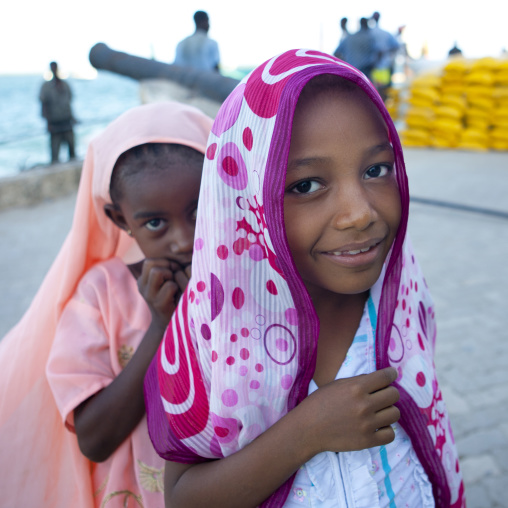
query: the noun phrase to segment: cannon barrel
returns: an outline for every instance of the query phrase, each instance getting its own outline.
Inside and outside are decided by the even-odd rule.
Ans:
[[[144,58],[113,50],[103,43],[97,43],[90,49],[89,60],[93,67],[100,70],[106,70],[138,80],[158,78],[171,80],[196,92],[208,98],[222,103],[240,81],[224,76],[217,72],[196,70],[192,68],[179,66]]]

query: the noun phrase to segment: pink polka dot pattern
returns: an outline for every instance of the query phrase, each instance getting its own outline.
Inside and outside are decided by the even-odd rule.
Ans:
[[[202,337],[206,340],[210,340],[211,338],[211,332],[210,328],[207,324],[203,324],[201,327],[201,333]]]
[[[242,190],[246,188],[248,182],[247,169],[243,158],[238,148],[235,143],[226,143],[220,150],[217,160],[217,170],[220,177],[224,182],[227,185],[237,190]]]
[[[204,245],[204,240],[201,238],[197,238],[194,243],[194,249],[198,251],[202,249]]]
[[[224,290],[222,284],[216,275],[212,273],[211,276],[211,291],[209,296],[211,300],[211,321],[215,320],[222,310],[224,303]]]
[[[269,293],[273,295],[277,295],[278,294],[277,289],[275,284],[272,280],[268,280],[266,284],[266,287]]]
[[[245,88],[245,84],[240,84],[228,97],[221,108],[216,117],[212,127],[212,131],[215,135],[219,136],[231,128],[237,120],[240,113],[243,97],[243,93]]]
[[[292,308],[290,308],[285,311],[285,317],[288,324],[293,325],[297,325],[298,323],[298,315],[296,309]]]
[[[206,283],[202,281],[199,281],[196,286],[197,291],[202,292],[206,289]]]
[[[219,258],[219,259],[223,260],[227,259],[228,255],[228,248],[224,245],[220,245],[217,249],[217,255]]]
[[[217,143],[212,143],[207,149],[206,153],[206,157],[210,160],[213,160],[215,157],[216,152],[217,148]]]
[[[293,379],[291,375],[287,374],[281,377],[281,385],[283,389],[288,390],[291,388],[293,381]]]
[[[228,407],[232,407],[235,406],[238,402],[238,395],[236,391],[232,389],[228,389],[223,392],[223,393],[221,398],[224,405]]]
[[[249,358],[250,354],[248,349],[244,348],[243,347],[240,351],[240,356],[243,360],[247,360]]]
[[[244,293],[241,288],[237,287],[233,290],[232,296],[232,300],[233,306],[237,309],[241,309],[243,306],[245,302],[245,297]]]
[[[251,151],[253,146],[253,137],[252,130],[248,127],[246,127],[243,132],[243,143],[247,150]]]

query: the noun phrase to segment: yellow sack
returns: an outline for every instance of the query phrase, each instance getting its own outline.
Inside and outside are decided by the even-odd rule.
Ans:
[[[447,73],[455,72],[462,73],[469,71],[471,65],[466,59],[458,57],[451,59],[446,63],[443,70]]]
[[[413,106],[418,107],[430,107],[433,105],[433,101],[421,96],[417,96],[411,95],[408,100],[408,103]]]
[[[502,151],[508,151],[508,141],[499,140],[495,139],[491,139],[489,146],[492,149]]]
[[[419,87],[415,88],[412,88],[411,91],[412,96],[418,99],[426,100],[433,103],[437,102],[439,100],[440,94],[435,88],[429,87]]]
[[[455,134],[460,132],[463,128],[462,122],[456,119],[441,117],[437,117],[432,123],[432,129],[435,131],[439,131],[445,133],[451,133]]]
[[[441,79],[438,75],[429,73],[430,74],[422,74],[415,77],[410,83],[410,88],[423,87],[433,87],[438,88],[441,84]]]
[[[436,117],[440,117],[449,118],[457,120],[461,119],[463,115],[463,110],[452,106],[446,105],[441,105],[434,108],[434,110]]]
[[[471,84],[473,85],[468,85],[465,89],[465,93],[467,97],[472,96],[481,96],[489,98],[492,98],[495,88],[491,86],[486,86],[475,84]]]
[[[508,103],[508,86],[504,87],[494,87],[492,92],[492,96],[495,100],[502,101],[507,101]]]
[[[508,86],[508,70],[501,70],[496,73],[493,75],[494,83],[498,86]]]
[[[493,99],[487,98],[482,96],[472,95],[468,95],[467,98],[468,103],[474,107],[483,110],[490,111],[493,109],[494,103]]]
[[[468,128],[461,132],[460,142],[468,142],[481,144],[487,146],[489,138],[486,130],[479,129],[475,128]]]
[[[443,136],[438,133],[431,138],[430,145],[435,148],[447,149],[456,147],[458,143],[457,138],[452,138]]]
[[[474,60],[471,65],[471,73],[477,70],[481,70],[494,71],[499,68],[499,60],[495,58],[491,57],[486,57]]]
[[[487,86],[491,86],[494,82],[493,74],[490,72],[478,70],[479,71],[472,72],[465,77],[466,83],[471,84],[477,84]]]
[[[440,97],[440,103],[444,106],[450,106],[463,112],[467,109],[467,104],[465,98],[461,95],[449,94],[445,94]]]
[[[460,96],[464,94],[465,90],[465,86],[462,84],[459,85],[451,83],[452,84],[447,84],[443,83],[443,87],[442,85],[441,90],[442,95],[458,95]]]
[[[490,136],[491,140],[495,140],[508,142],[508,129],[507,129],[500,127],[495,127],[497,128],[493,128],[490,132]]]
[[[400,132],[400,136],[403,144],[407,146],[417,146],[421,147],[425,146],[429,146],[430,140],[430,136],[429,132],[425,130],[415,129],[407,129]]]
[[[472,128],[480,130],[487,131],[491,124],[491,121],[488,119],[477,117],[466,117],[466,122],[467,128]]]

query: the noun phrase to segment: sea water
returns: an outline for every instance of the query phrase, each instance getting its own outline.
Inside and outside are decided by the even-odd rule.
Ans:
[[[22,76],[0,76],[0,177],[15,175],[22,171],[26,171],[35,167],[47,165],[50,160],[49,136],[46,130],[46,122],[41,116],[41,105],[38,99],[40,88],[44,81],[42,76],[26,75]],[[76,155],[79,160],[84,158],[89,141],[98,134],[113,120],[128,109],[140,104],[139,93],[139,82],[132,79],[104,71],[100,71],[94,80],[70,78],[67,81],[71,88],[73,95],[72,107],[77,123],[74,129],[76,140]],[[60,150],[60,161],[64,162],[68,160],[68,151],[65,145]]]

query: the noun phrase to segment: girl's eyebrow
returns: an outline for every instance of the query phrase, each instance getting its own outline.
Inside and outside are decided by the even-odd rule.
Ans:
[[[325,157],[306,157],[308,158],[294,159],[290,161],[287,168],[287,172],[294,171],[313,165],[315,163],[321,163],[330,160],[329,158]]]
[[[385,151],[389,151],[393,153],[393,148],[390,142],[386,141],[387,142],[384,142],[374,146],[369,150],[370,154],[374,155],[381,152]]]
[[[165,215],[165,212],[154,210],[155,211],[139,212],[134,214],[134,219],[139,219],[152,218],[150,217]]]
[[[316,163],[321,163],[326,162],[331,159],[327,157],[307,157],[298,159],[294,159],[289,162],[287,169],[287,173],[300,170],[306,167],[311,166]],[[393,148],[390,142],[387,141],[382,143],[375,145],[367,150],[369,155],[375,155],[378,153],[386,151],[393,153]]]

